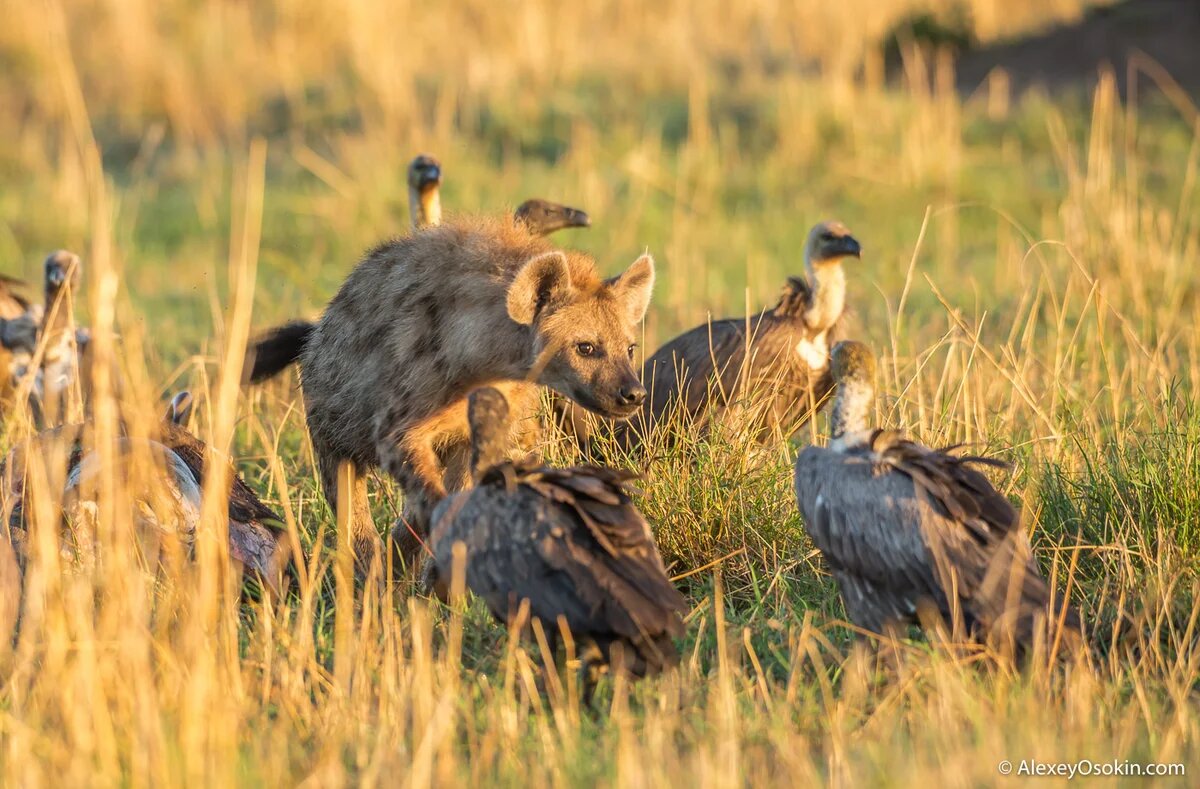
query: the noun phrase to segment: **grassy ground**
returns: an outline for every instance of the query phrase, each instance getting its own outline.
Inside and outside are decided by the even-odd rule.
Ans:
[[[1110,84],[1057,97],[958,96],[946,65],[909,59],[906,73],[884,84],[878,42],[916,3],[521,3],[430,8],[372,1],[118,2],[4,4],[0,49],[0,255],[6,271],[37,280],[42,255],[64,245],[84,254],[89,295],[82,309],[102,345],[115,328],[127,416],[158,412],[163,394],[186,386],[198,394],[197,431],[230,450],[247,480],[284,513],[306,547],[301,583],[280,603],[239,602],[214,540],[178,578],[149,586],[131,559],[65,573],[48,550],[30,573],[20,638],[0,651],[0,780],[7,784],[627,784],[989,785],[1000,761],[1186,762],[1191,783],[1199,769],[1197,558],[1200,554],[1200,356],[1197,349],[1200,131],[1194,106],[1160,100],[1123,107]],[[476,605],[454,612],[392,588],[354,588],[315,478],[294,376],[244,393],[236,384],[241,345],[250,329],[318,312],[366,247],[406,228],[403,167],[417,150],[436,152],[446,168],[445,205],[454,212],[502,211],[535,194],[587,208],[596,226],[561,237],[615,273],[646,248],[658,258],[659,284],[645,330],[647,348],[702,320],[759,308],[800,268],[805,232],[819,218],[842,218],[867,250],[850,283],[853,331],[882,354],[879,419],[934,444],[969,441],[1014,463],[996,482],[1018,504],[1043,566],[1078,603],[1099,647],[1093,665],[1056,666],[1044,655],[1022,674],[938,642],[912,641],[878,657],[853,652],[835,589],[805,536],[790,491],[789,449],[753,465],[737,441],[700,446],[698,461],[667,453],[649,468],[644,506],[676,574],[693,605],[681,671],[635,688],[603,687],[600,710],[581,709],[570,688],[536,693],[531,659]],[[1081,14],[1080,2],[973,2],[962,5],[982,41]],[[379,524],[393,520],[395,498],[382,484],[374,503]],[[1114,645],[1117,609],[1134,616],[1133,635]]]

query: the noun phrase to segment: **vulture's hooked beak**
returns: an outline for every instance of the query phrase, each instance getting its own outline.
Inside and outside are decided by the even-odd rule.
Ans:
[[[440,185],[441,177],[440,166],[433,164],[422,169],[419,177],[418,188],[423,192]]]
[[[862,249],[860,243],[852,236],[846,235],[841,237],[836,241],[831,250],[834,254],[847,257],[861,258]]]
[[[564,214],[563,221],[564,227],[590,227],[591,223],[589,215],[584,211],[577,209],[568,207],[564,207]]]

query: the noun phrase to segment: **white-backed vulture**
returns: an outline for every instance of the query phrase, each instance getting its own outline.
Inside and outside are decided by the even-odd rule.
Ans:
[[[831,369],[838,389],[831,421],[832,439],[827,447],[810,446],[801,451],[795,463],[795,492],[807,531],[838,583],[849,621],[866,630],[884,634],[933,616],[962,627],[965,634],[991,640],[1002,649],[1025,650],[1046,625],[1062,623],[1071,643],[1079,629],[1078,615],[1062,598],[1056,599],[1038,568],[1014,508],[974,465],[1004,467],[1001,461],[928,448],[895,432],[873,428],[875,359],[863,343],[841,342],[833,349]]]
[[[557,640],[559,618],[566,623],[586,665],[617,665],[637,676],[655,673],[679,660],[673,639],[682,636],[687,603],[668,579],[648,525],[636,507],[625,484],[634,476],[624,471],[597,467],[554,468],[507,459],[509,407],[502,394],[490,387],[474,391],[468,400],[472,441],[472,469],[477,487],[448,498],[436,508],[431,539],[434,557],[432,585],[444,597],[451,581],[454,544],[465,545],[465,586],[484,600],[497,620],[510,623],[522,601],[528,599],[530,616],[541,621],[550,641]]]
[[[190,410],[191,396],[184,391],[174,398],[165,418],[147,438],[120,437],[112,455],[118,479],[122,479],[134,507],[132,516],[148,556],[156,554],[164,536],[170,534],[187,552],[191,549],[200,512],[200,492],[204,484],[208,447],[181,425]],[[101,470],[101,453],[84,444],[90,429],[86,423],[65,425],[44,431],[14,447],[0,464],[0,528],[8,534],[20,566],[26,562],[26,472],[31,459],[41,464],[53,484],[61,484],[63,510],[75,528],[75,552],[80,553],[87,545],[78,543],[96,509],[96,481]],[[277,590],[291,550],[282,519],[258,498],[230,465],[228,504],[229,552],[236,565],[272,588]]]

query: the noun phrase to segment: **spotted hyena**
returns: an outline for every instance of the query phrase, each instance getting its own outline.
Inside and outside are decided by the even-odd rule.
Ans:
[[[557,249],[508,218],[454,220],[378,246],[358,265],[315,325],[299,323],[284,327],[258,344],[254,372],[259,379],[298,359],[309,428],[327,501],[336,508],[339,467],[350,464],[353,538],[360,565],[378,552],[379,541],[368,506],[364,475],[381,466],[401,485],[405,495],[404,515],[391,532],[405,559],[411,561],[427,531],[432,507],[448,494],[467,486],[469,443],[466,409],[467,395],[482,385],[503,390],[516,414],[531,419],[542,384],[600,415],[621,419],[636,411],[646,396],[632,363],[637,326],[647,310],[654,278],[653,260],[645,254],[619,276],[603,279],[588,255]]]

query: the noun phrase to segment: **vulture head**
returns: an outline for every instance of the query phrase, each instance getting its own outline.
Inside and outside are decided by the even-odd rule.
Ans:
[[[412,160],[407,171],[411,217],[413,228],[418,229],[439,224],[441,220],[441,213],[439,192],[442,176],[441,166],[437,158],[422,153]]]
[[[79,256],[66,250],[59,250],[50,254],[44,261],[46,307],[48,311],[64,286],[68,286],[73,290],[78,288],[81,275],[82,263]]]
[[[861,258],[862,247],[843,223],[835,221],[826,221],[817,224],[811,229],[806,242],[805,251],[806,264],[811,268],[839,264],[846,258]]]
[[[190,416],[193,406],[193,397],[190,392],[186,390],[182,390],[174,396],[168,406],[165,417],[165,420],[176,425],[185,426]]]
[[[533,235],[544,236],[562,229],[585,227],[590,227],[591,223],[588,214],[581,210],[542,199],[534,198],[523,202],[515,211],[515,218],[518,223],[526,226]]]
[[[436,190],[441,184],[441,171],[440,164],[437,159],[429,155],[421,154],[412,160],[408,168],[408,184],[410,188],[422,193],[432,190]]]
[[[831,353],[831,373],[838,386],[847,383],[873,386],[876,372],[876,361],[873,353],[867,344],[857,341],[847,340],[836,343]]]
[[[831,353],[831,373],[837,388],[831,419],[831,433],[835,442],[846,443],[847,434],[855,434],[869,429],[874,407],[874,385],[876,366],[874,354],[866,344],[855,341],[841,341],[835,345]]]

